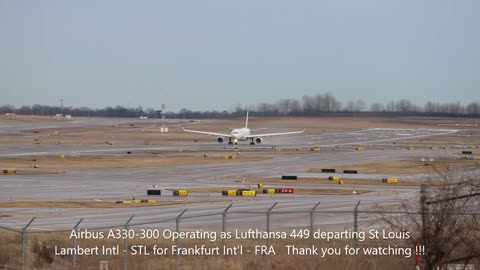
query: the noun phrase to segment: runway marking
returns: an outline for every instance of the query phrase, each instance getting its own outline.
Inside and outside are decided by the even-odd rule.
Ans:
[[[348,145],[361,144],[365,144],[372,143],[389,141],[400,140],[418,138],[425,137],[438,136],[450,134],[455,133],[461,131],[459,130],[432,130],[435,131],[445,131],[441,133],[433,133],[418,135],[408,136],[404,137],[400,137],[385,139],[373,140],[362,142],[355,142],[341,143],[340,145]],[[329,147],[338,145],[339,144],[328,144],[326,145],[318,145],[324,147]],[[384,130],[385,129],[374,128],[376,129],[371,129],[365,131],[367,131]],[[305,147],[306,145],[302,146]]]
[[[29,230],[34,230],[49,231],[55,231],[52,229],[37,227],[29,227]],[[23,227],[19,227],[17,226],[13,228],[23,229]]]
[[[63,151],[47,152],[46,151],[38,152],[21,153],[15,154],[4,154],[0,155],[0,157],[17,156],[39,155],[47,155],[52,154],[67,153],[74,154],[87,153],[108,152],[122,151],[131,150],[173,150],[167,148],[172,148],[176,149],[176,147],[166,146],[164,147],[148,148],[144,147],[140,148],[125,148],[107,149],[103,149],[81,150],[74,150],[76,151],[68,150]]]

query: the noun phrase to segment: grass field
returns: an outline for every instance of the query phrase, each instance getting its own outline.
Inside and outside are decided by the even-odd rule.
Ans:
[[[346,169],[351,169],[358,170],[358,173],[367,174],[411,174],[430,173],[445,172],[450,170],[471,167],[479,167],[479,161],[459,158],[456,159],[452,158],[443,158],[435,159],[432,163],[427,158],[425,162],[418,158],[416,159],[410,158],[399,160],[370,163],[364,163],[348,165],[334,166],[329,166],[337,169],[337,172],[341,172]],[[322,168],[313,168],[308,171],[310,172],[315,173],[320,173]]]
[[[167,201],[163,200],[152,203],[118,204],[116,202],[108,201],[0,201],[0,208],[66,208],[114,208],[137,207],[168,206],[182,204],[189,204],[208,203],[217,202],[214,200],[178,200],[172,199]]]
[[[344,185],[349,186],[349,185],[358,186],[419,186],[423,184],[430,185],[434,185],[435,183],[428,181],[419,181],[412,180],[404,181],[400,178],[398,183],[391,184],[387,183],[383,183],[381,179],[342,179],[341,174],[331,174],[333,175],[340,176],[341,180],[344,181]],[[300,177],[297,181],[286,180],[282,180],[278,178],[272,178],[250,179],[245,182],[255,183],[274,184],[284,184],[286,187],[290,184],[308,184],[313,186],[321,184],[326,185],[339,186],[338,181],[329,180],[328,178],[315,178],[313,177],[309,178]],[[349,194],[352,194],[351,190]]]
[[[320,188],[295,188],[293,194],[272,194],[274,195],[266,194],[262,194],[262,189],[253,188],[251,189],[257,191],[258,196],[279,196],[304,195],[352,195],[353,191],[348,189]],[[234,189],[238,189],[240,188],[225,187],[223,188],[196,188],[188,189],[189,192],[194,193],[220,193],[224,190]],[[370,192],[366,190],[356,191],[358,195],[359,194]],[[268,185],[263,188],[269,188]],[[272,181],[267,183],[273,183]],[[289,187],[286,184],[285,187]]]
[[[0,164],[6,168],[32,168],[34,164],[38,165],[41,169],[77,169],[100,168],[130,168],[149,167],[172,166],[176,166],[200,164],[210,164],[259,161],[269,159],[269,157],[243,155],[238,157],[234,160],[225,159],[224,155],[235,155],[235,153],[229,152],[217,152],[213,153],[205,152],[208,156],[206,157],[199,153],[195,154],[190,153],[180,154],[164,153],[166,154],[126,155],[90,156],[76,156],[68,155],[63,158],[59,156],[43,156],[39,157],[35,156],[25,157],[0,158]]]
[[[343,250],[346,245],[352,246],[352,241],[342,240],[331,243],[324,240],[294,239],[269,240],[270,245],[275,249],[275,254],[272,253],[268,256],[259,254],[255,255],[255,245],[266,245],[266,240],[243,240],[233,239],[225,241],[225,246],[230,248],[242,246],[243,255],[198,255],[176,256],[171,253],[172,245],[188,248],[205,245],[205,248],[222,248],[221,240],[217,238],[215,242],[196,240],[180,240],[178,243],[163,239],[141,240],[128,240],[128,247],[139,245],[145,246],[151,255],[132,255],[129,248],[128,264],[129,269],[175,269],[177,263],[180,269],[223,269],[239,270],[274,269],[351,269],[355,263],[359,269],[389,269],[394,270],[413,269],[414,259],[403,256],[370,256],[361,254],[356,257],[345,255]],[[26,269],[34,269],[67,268],[72,266],[73,256],[61,255],[55,255],[55,248],[72,247],[72,241],[69,237],[70,232],[57,233],[47,232],[28,233],[26,258]],[[99,261],[108,260],[110,269],[123,269],[124,263],[124,241],[111,239],[93,240],[80,239],[77,244],[82,247],[113,247],[118,247],[121,253],[117,255],[102,255],[76,256],[76,269],[98,269]],[[3,240],[0,249],[0,265],[6,265],[15,269],[21,266],[21,238],[19,233],[0,231],[0,236]],[[318,248],[319,255],[308,255],[304,256],[288,254],[286,246],[291,245],[298,247],[311,247],[313,243]],[[408,242],[391,240],[382,242],[376,241],[363,242],[362,246],[396,245],[412,245]],[[322,248],[339,249],[340,255],[326,255],[322,257]],[[153,255],[152,251],[154,246],[168,249],[166,255]],[[96,231],[102,232],[107,236],[108,231]]]

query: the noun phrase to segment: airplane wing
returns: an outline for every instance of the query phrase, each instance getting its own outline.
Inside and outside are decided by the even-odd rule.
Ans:
[[[305,129],[301,131],[287,132],[279,133],[275,133],[257,134],[249,134],[251,135],[247,137],[249,138],[256,137],[262,137],[279,136],[284,135],[299,134],[304,132],[305,130]]]
[[[193,133],[203,134],[207,135],[218,136],[228,137],[232,136],[230,134],[226,134],[210,132],[203,131],[191,130],[186,129],[182,127],[183,131]]]

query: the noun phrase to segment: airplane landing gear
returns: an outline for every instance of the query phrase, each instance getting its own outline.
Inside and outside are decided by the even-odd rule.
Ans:
[[[250,144],[251,145],[253,145],[251,146],[255,145],[254,139],[252,137]]]
[[[230,136],[229,138],[228,145],[233,145],[233,143]]]

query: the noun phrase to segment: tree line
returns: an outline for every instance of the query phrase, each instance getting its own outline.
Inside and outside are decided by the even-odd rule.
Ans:
[[[184,108],[177,112],[167,112],[169,118],[185,119],[220,118],[226,118],[243,116],[246,110],[251,111],[254,116],[320,116],[324,115],[333,116],[363,115],[382,116],[410,115],[429,116],[452,116],[475,117],[480,116],[480,102],[474,101],[464,105],[459,102],[450,103],[426,102],[422,107],[407,99],[403,99],[385,103],[372,103],[368,106],[362,99],[352,100],[342,103],[330,93],[310,96],[306,95],[299,99],[282,99],[272,103],[263,102],[255,105],[244,106],[238,105],[231,111],[194,111]],[[18,108],[11,105],[0,106],[0,114],[15,113],[21,115],[36,115],[51,116],[57,114],[88,117],[110,117],[137,118],[143,116],[151,118],[160,118],[162,110],[151,108],[143,109],[142,107],[130,108],[122,106],[100,108],[94,109],[87,107],[62,107],[36,104],[32,106],[25,105]]]

